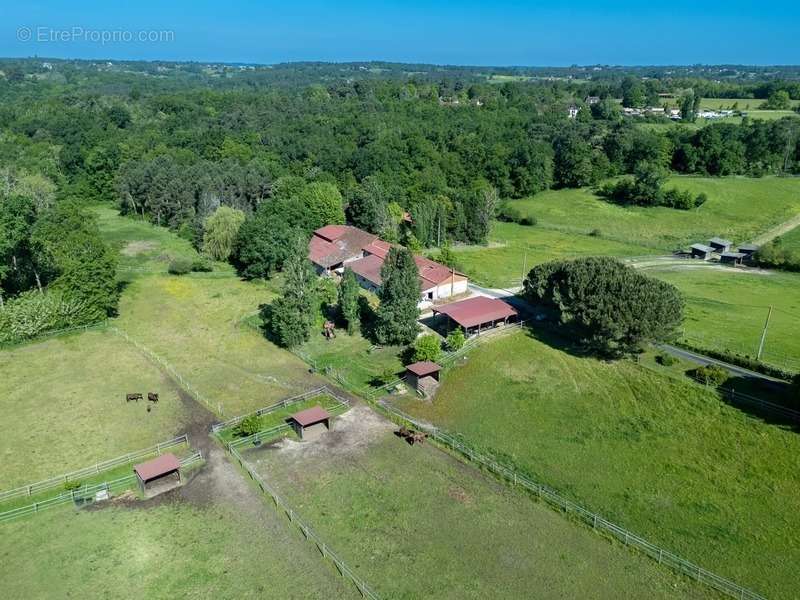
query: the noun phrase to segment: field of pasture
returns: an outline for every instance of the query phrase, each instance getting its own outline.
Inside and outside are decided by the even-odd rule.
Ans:
[[[409,397],[395,401],[399,407],[507,458],[531,475],[578,502],[658,544],[772,598],[792,598],[796,590],[795,566],[800,560],[800,530],[794,518],[800,506],[795,490],[800,486],[800,438],[796,432],[770,423],[722,402],[715,393],[689,381],[681,382],[652,372],[629,361],[607,362],[575,356],[559,348],[556,339],[546,343],[521,332],[493,340],[472,351],[461,365],[448,371],[433,403]]]

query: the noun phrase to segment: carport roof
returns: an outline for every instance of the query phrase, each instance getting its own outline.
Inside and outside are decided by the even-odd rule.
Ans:
[[[134,471],[142,481],[146,482],[159,477],[166,475],[179,469],[181,465],[177,457],[171,453],[167,453],[151,460],[134,466]]]
[[[501,320],[518,315],[517,311],[507,303],[500,299],[478,296],[433,308],[434,313],[444,314],[463,327],[472,327],[495,321]]]

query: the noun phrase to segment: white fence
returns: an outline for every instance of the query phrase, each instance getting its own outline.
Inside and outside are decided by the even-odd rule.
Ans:
[[[82,502],[88,503],[93,502],[97,492],[104,491],[108,492],[129,489],[135,484],[137,479],[136,475],[132,474],[115,480],[80,487],[74,490],[65,491],[54,497],[0,513],[0,523],[23,516],[40,512],[44,510],[71,502],[75,503]],[[203,461],[202,455],[199,451],[181,460],[181,468],[191,467]]]
[[[742,600],[765,600],[764,597],[727,579],[717,575],[660,547],[565,498],[549,487],[534,481],[510,467],[497,462],[494,458],[471,448],[467,443],[432,425],[418,421],[387,403],[381,403],[380,406],[396,419],[414,428],[427,433],[440,444],[463,456],[516,486],[521,486],[539,498],[568,513],[576,515],[582,521],[597,530],[607,533],[625,544],[641,551],[658,562],[732,597]]]
[[[222,415],[224,411],[222,403],[212,401],[196,389],[192,384],[176,371],[174,367],[154,352],[134,339],[126,332],[116,327],[110,327],[109,329],[133,345],[154,363],[159,366],[171,376],[182,388],[196,399],[201,401],[209,407],[212,411],[216,410],[218,414]]]
[[[134,461],[151,456],[155,454],[160,455],[162,452],[184,444],[188,444],[188,438],[186,434],[144,449],[138,450],[116,458],[96,463],[93,465],[54,477],[9,490],[0,492],[0,502],[20,497],[28,497],[55,487],[61,486],[70,481],[78,481],[83,478],[92,476],[125,464],[130,464]]]
[[[223,422],[214,424],[211,429],[214,434],[221,430],[236,426],[246,418],[252,416],[261,416],[317,396],[328,394],[333,395],[333,392],[326,386],[322,386],[311,390],[302,394],[287,398],[269,406],[261,408],[253,412],[238,416]]]
[[[364,580],[357,576],[353,570],[320,538],[318,534],[311,529],[276,491],[257,473],[251,467],[244,459],[233,444],[228,444],[228,451],[235,457],[239,464],[247,473],[265,494],[269,495],[279,509],[283,511],[291,522],[298,527],[306,539],[315,544],[323,557],[331,560],[341,575],[352,582],[362,596],[371,600],[379,600],[379,596],[370,588]]]

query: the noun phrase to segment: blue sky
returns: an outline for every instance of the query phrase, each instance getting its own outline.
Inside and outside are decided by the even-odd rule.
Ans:
[[[0,56],[39,56],[75,58],[155,59],[269,63],[302,60],[343,61],[366,60],[478,65],[656,64],[732,63],[755,64],[800,64],[800,2],[718,2],[618,2],[575,0],[562,4],[500,0],[493,2],[392,1],[288,2],[257,2],[250,0],[149,1],[3,0],[0,10]],[[100,41],[103,32],[117,32],[138,36],[140,31],[168,31],[167,41]]]

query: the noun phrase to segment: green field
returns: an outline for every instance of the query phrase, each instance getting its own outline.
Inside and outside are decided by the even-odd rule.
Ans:
[[[6,489],[66,472],[150,446],[180,434],[187,415],[172,384],[134,348],[110,332],[92,331],[64,336],[0,351],[0,412],[13,418],[4,418],[0,440],[0,489]],[[147,401],[126,402],[125,393],[138,392],[146,395],[150,390],[160,393],[160,402],[147,413]]]
[[[682,291],[687,302],[686,319],[684,323],[684,339],[694,345],[705,348],[724,349],[755,358],[770,305],[774,307],[761,360],[787,370],[800,372],[800,338],[797,333],[800,322],[800,274],[773,271],[767,274],[724,269],[662,271],[653,269],[646,273],[673,284]]]
[[[716,110],[721,109],[730,109],[734,104],[738,104],[738,109],[746,111],[753,110],[757,110],[765,101],[764,99],[744,98],[702,98],[700,102],[700,108]],[[791,104],[793,108],[800,105],[800,101],[796,100],[790,100]]]
[[[473,281],[494,287],[520,286],[521,278],[533,265],[557,259],[599,255],[620,257],[659,254],[655,249],[606,239],[575,232],[565,232],[536,226],[526,227],[511,223],[494,221],[488,247],[454,247],[460,265]]]
[[[313,442],[299,443],[287,439],[272,447],[247,451],[244,456],[338,553],[383,598],[526,598],[536,589],[536,598],[641,598],[703,597],[706,593],[688,580],[661,569],[655,563],[577,525],[521,493],[502,486],[468,465],[462,464],[428,445],[410,446],[392,434],[393,426],[362,405],[336,420],[333,431]]]
[[[90,511],[55,510],[26,519],[3,524],[0,539],[0,587],[5,598],[212,598],[319,598],[358,597],[328,564],[322,562],[315,548],[288,528],[280,515],[267,507],[260,519],[225,506],[195,506],[184,503],[164,503],[146,507],[112,507]]]
[[[119,266],[124,275],[133,270],[165,272],[170,261],[176,258],[197,259],[199,255],[187,240],[182,239],[167,229],[133,217],[122,217],[115,208],[105,205],[92,207],[97,216],[103,238],[119,252]],[[220,262],[217,267],[225,267]]]
[[[523,267],[553,259],[590,255],[635,256],[659,253],[664,254],[714,236],[726,237],[737,243],[745,242],[797,215],[800,210],[800,180],[787,178],[721,178],[671,177],[668,184],[697,193],[705,192],[710,199],[698,209],[687,211],[664,208],[622,207],[599,199],[589,188],[546,191],[527,199],[511,201],[523,214],[535,216],[539,225],[530,227],[498,222],[493,225],[489,247],[470,247],[459,249],[459,259],[467,273],[481,283],[494,287],[518,286]],[[596,230],[598,236],[587,235]]]
[[[626,361],[606,362],[573,356],[520,332],[492,341],[470,353],[464,364],[447,372],[434,403],[425,403],[410,397],[398,401],[400,407],[505,456],[537,478],[579,502],[664,547],[772,598],[792,598],[797,590],[796,565],[800,563],[800,526],[795,518],[800,506],[799,438],[796,432],[766,423],[719,401],[716,394],[692,383],[680,383]]]
[[[780,237],[780,242],[784,247],[789,248],[795,252],[800,253],[800,226],[781,236]]]

